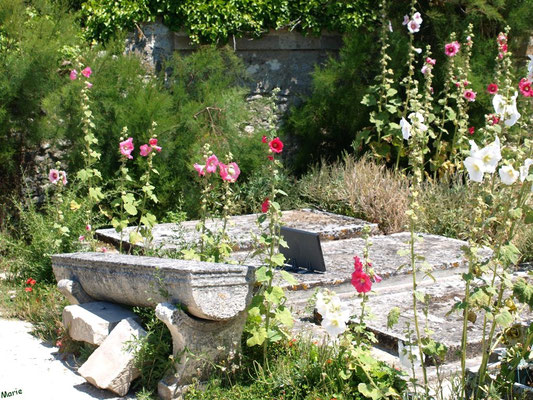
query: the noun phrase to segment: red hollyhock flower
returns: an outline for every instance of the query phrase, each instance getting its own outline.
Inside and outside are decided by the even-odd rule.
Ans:
[[[355,256],[354,259],[354,268],[355,272],[362,272],[363,268],[363,265],[359,257],[357,256]]]
[[[262,143],[267,143],[268,141],[267,137],[263,135],[262,138]]]
[[[269,143],[270,150],[275,153],[281,153],[283,149],[283,143],[280,139],[276,137],[271,141]]]
[[[268,155],[267,158],[271,161],[275,160],[274,159],[274,156],[270,155]]]
[[[268,197],[267,197],[262,204],[261,208],[263,213],[269,212],[268,211],[270,206],[270,202]]]
[[[498,91],[498,85],[494,83],[492,83],[488,85],[487,89],[488,93],[492,94],[496,94]]]
[[[32,292],[33,288],[32,290],[32,287],[26,287],[25,290],[27,292]]]
[[[533,97],[532,83],[529,79],[523,78],[522,78],[519,84],[519,88],[521,93],[526,97]]]
[[[475,131],[475,127],[471,126],[473,127],[469,127],[468,131],[470,135],[473,135]]]
[[[372,286],[372,283],[370,277],[365,273],[357,270],[352,273],[352,277],[351,282],[354,287],[358,293],[366,293],[370,291]]]

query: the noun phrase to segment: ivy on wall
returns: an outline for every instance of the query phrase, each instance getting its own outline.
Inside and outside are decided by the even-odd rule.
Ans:
[[[137,24],[154,20],[159,16],[169,28],[176,31],[184,29],[188,32],[193,43],[226,43],[233,35],[238,36],[248,35],[258,36],[272,29],[288,28],[308,33],[318,34],[323,30],[346,32],[361,26],[365,21],[375,20],[376,16],[372,0],[184,0],[180,1],[170,0],[89,0],[82,4],[82,20],[85,24],[88,39],[107,42],[119,30],[133,30]]]

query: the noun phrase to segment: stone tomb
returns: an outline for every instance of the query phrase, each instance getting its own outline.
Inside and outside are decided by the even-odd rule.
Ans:
[[[159,395],[165,399],[177,398],[182,387],[192,382],[192,377],[205,378],[209,370],[209,366],[221,359],[227,358],[238,350],[246,316],[246,310],[251,300],[254,281],[254,268],[236,265],[103,253],[73,253],[52,256],[52,265],[60,289],[66,291],[75,286],[76,292],[67,292],[68,297],[74,297],[77,303],[104,301],[135,306],[151,306],[156,308],[156,315],[169,327],[173,340],[173,354],[176,360],[175,372],[159,383]],[[134,373],[112,371],[118,375],[107,382],[102,376],[87,374],[95,381],[106,382],[100,385],[113,385],[118,382],[117,392],[127,390],[125,380],[134,378]],[[115,362],[115,364],[130,368],[131,362]],[[93,366],[85,368],[81,371],[94,370]],[[101,345],[109,347],[107,339]],[[108,338],[112,338],[113,330]]]
[[[374,233],[378,232],[377,225],[359,219],[326,212],[308,209],[283,211],[282,222],[284,226],[319,233],[322,241],[357,237],[361,235],[362,230],[365,225],[369,225]],[[151,243],[151,248],[166,250],[170,252],[179,250],[199,241],[200,233],[196,230],[199,220],[193,220],[177,223],[157,224],[152,231],[153,239]],[[252,234],[259,234],[260,230],[256,223],[257,218],[259,214],[249,214],[230,217],[227,232],[229,236],[234,242],[234,250],[246,250],[252,247]],[[118,248],[122,237],[123,247],[128,248],[133,245],[129,242],[129,233],[137,228],[128,226],[121,234],[112,229],[101,229],[96,231],[97,238]],[[207,220],[206,227],[211,230],[216,230],[222,228],[222,221],[218,219]],[[134,246],[142,247],[143,243],[138,243]]]

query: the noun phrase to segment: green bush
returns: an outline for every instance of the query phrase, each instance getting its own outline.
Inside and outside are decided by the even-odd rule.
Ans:
[[[245,0],[223,1],[186,0],[179,2],[168,0],[132,0],[117,2],[111,2],[103,0],[89,0],[82,4],[83,19],[86,24],[88,38],[106,42],[120,30],[133,30],[137,24],[153,20],[157,17],[162,17],[164,22],[169,28],[177,31],[186,29],[193,43],[226,43],[233,35],[240,36],[247,34],[258,36],[271,29],[288,28],[318,34],[323,30],[339,31],[343,32],[351,30],[365,22],[375,18],[372,2],[368,0],[336,1],[323,2],[318,0],[263,0],[258,2]]]

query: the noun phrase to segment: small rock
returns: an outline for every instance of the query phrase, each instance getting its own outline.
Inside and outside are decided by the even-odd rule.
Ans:
[[[131,382],[140,375],[139,370],[134,367],[134,358],[133,349],[128,347],[128,343],[146,335],[144,329],[136,322],[132,318],[128,318],[119,323],[112,332],[79,369],[78,373],[94,386],[112,391],[120,396],[125,396],[129,390]]]

